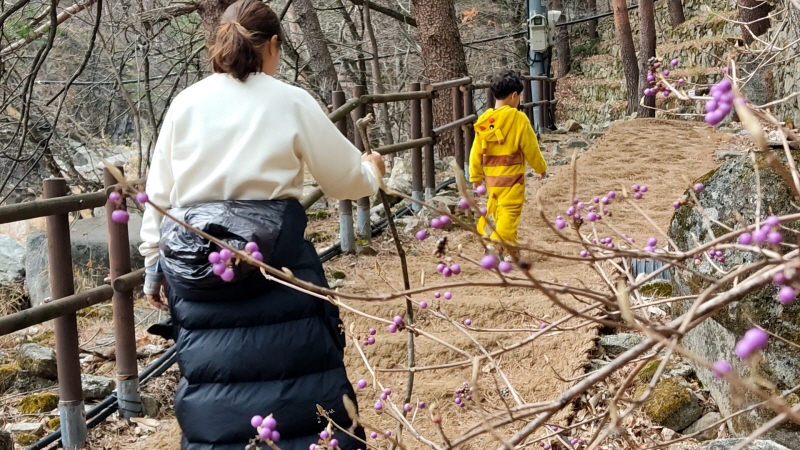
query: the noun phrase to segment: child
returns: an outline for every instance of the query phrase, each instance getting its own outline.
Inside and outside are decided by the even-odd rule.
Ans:
[[[491,81],[491,90],[496,100],[494,108],[489,109],[479,117],[474,126],[475,138],[472,148],[469,163],[469,171],[470,181],[476,189],[484,182],[489,197],[487,207],[488,215],[493,219],[494,230],[489,239],[509,244],[518,244],[517,231],[525,197],[525,177],[526,161],[543,180],[546,172],[547,165],[540,151],[536,136],[526,115],[518,109],[523,86],[520,76],[514,71],[506,70],[493,77]],[[488,235],[486,217],[481,217],[478,223],[478,231],[484,236]]]

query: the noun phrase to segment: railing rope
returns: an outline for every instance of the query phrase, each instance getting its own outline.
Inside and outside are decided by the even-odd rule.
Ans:
[[[60,423],[63,439],[63,447],[67,450],[77,450],[85,446],[87,432],[81,378],[78,342],[77,315],[73,312],[54,318],[58,380],[59,384],[59,409]],[[51,299],[60,299],[74,294],[74,285],[68,212],[48,216],[46,220],[46,230],[48,245],[50,295]],[[46,179],[44,183],[44,198],[66,197],[68,190],[65,179]]]
[[[133,301],[133,295],[130,290],[114,291],[112,303],[116,358],[116,379],[118,407],[121,416],[127,418],[142,416],[142,405],[139,389],[138,371],[136,350],[135,321]],[[131,266],[130,243],[127,224],[120,224],[107,219],[109,259],[109,275],[112,285],[118,277],[131,272]],[[115,184],[115,178],[108,169],[104,169],[104,184],[107,189]],[[113,202],[106,202],[106,217],[110,218],[115,208]],[[123,173],[123,167],[118,167],[119,172]]]

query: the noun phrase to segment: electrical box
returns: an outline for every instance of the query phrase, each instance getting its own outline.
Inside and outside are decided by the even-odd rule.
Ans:
[[[533,52],[545,52],[550,45],[550,40],[548,36],[548,23],[547,19],[544,15],[538,14],[531,17],[529,21],[530,37],[530,50]]]
[[[555,42],[557,34],[556,28],[556,24],[561,16],[563,12],[554,10],[555,11],[547,11],[547,23],[549,27],[549,45],[551,46],[555,45]]]

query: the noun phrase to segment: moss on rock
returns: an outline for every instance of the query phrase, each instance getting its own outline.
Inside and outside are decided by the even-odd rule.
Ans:
[[[673,287],[670,281],[658,279],[659,280],[654,280],[645,284],[639,288],[640,294],[644,296],[664,298],[672,296]]]
[[[19,366],[15,364],[4,364],[0,366],[0,393],[3,393],[12,387],[16,379],[17,375],[20,370]]]
[[[51,411],[58,407],[59,399],[59,395],[52,393],[37,393],[25,396],[21,401],[18,407],[21,412],[25,414],[33,414]]]
[[[695,396],[675,378],[669,378],[657,383],[649,399],[644,405],[643,410],[648,417],[656,424],[676,431],[680,431],[688,427],[703,414]],[[645,393],[648,385],[641,385],[636,389],[635,398],[637,399]]]
[[[60,420],[59,416],[54,418],[50,419],[47,424],[48,428],[51,430],[56,430],[60,429]]]
[[[642,383],[649,383],[652,379],[661,363],[661,360],[654,360],[647,364],[636,376],[636,380]]]
[[[14,438],[16,443],[22,446],[30,446],[38,441],[38,437],[31,433],[18,433]]]

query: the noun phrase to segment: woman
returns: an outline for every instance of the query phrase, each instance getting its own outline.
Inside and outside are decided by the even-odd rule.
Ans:
[[[321,286],[327,286],[321,263],[312,245],[304,239],[306,215],[298,200],[302,193],[305,165],[328,196],[341,199],[355,199],[374,194],[385,169],[379,155],[363,156],[342,136],[310,94],[272,78],[278,68],[283,35],[277,14],[259,0],[238,0],[223,13],[212,54],[213,75],[185,89],[170,105],[157,141],[146,190],[151,202],[170,210],[170,214],[242,250],[247,242],[255,242],[268,265],[289,268],[296,277]],[[254,267],[244,264],[235,265],[235,278],[227,283],[213,273],[208,255],[220,249],[147,207],[143,218],[141,251],[147,265],[145,291],[152,306],[171,312],[182,378],[176,391],[175,412],[183,433],[182,450],[243,450],[257,431],[249,424],[253,415],[274,415],[282,450],[307,449],[327,423],[317,416],[317,404],[326,410],[341,427],[352,425],[343,404],[343,395],[356,399],[343,364],[344,335],[338,309],[328,302],[266,280]],[[343,433],[336,433],[341,449],[366,448]],[[162,272],[169,289],[167,306],[160,293]],[[363,428],[355,433],[363,439]]]

